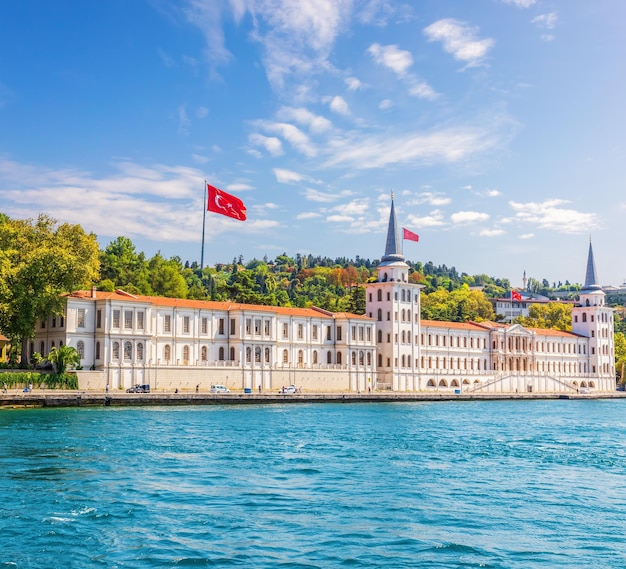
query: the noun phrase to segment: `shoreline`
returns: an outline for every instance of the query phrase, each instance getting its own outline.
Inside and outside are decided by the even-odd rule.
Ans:
[[[493,394],[418,393],[401,392],[280,394],[276,392],[258,393],[230,393],[226,394],[204,393],[146,393],[138,394],[72,391],[38,391],[25,393],[21,392],[0,394],[0,409],[78,407],[183,406],[216,405],[284,404],[325,403],[382,403],[405,402],[462,401],[514,400],[570,400],[601,399],[626,399],[626,392],[576,394],[550,393]]]

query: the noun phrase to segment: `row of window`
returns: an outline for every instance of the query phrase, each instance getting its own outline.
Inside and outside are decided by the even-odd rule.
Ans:
[[[411,290],[405,289],[401,289],[399,297],[398,291],[394,291],[394,300],[404,302],[413,302],[417,304],[419,301],[419,292],[413,296]],[[379,302],[383,301],[383,291],[380,287],[377,291],[377,301]],[[386,295],[386,300],[389,301],[391,300],[391,292],[387,290]],[[369,303],[373,302],[373,296],[371,292],[369,294]]]

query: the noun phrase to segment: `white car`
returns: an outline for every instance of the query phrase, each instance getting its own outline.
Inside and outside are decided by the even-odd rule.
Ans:
[[[222,384],[214,384],[216,385],[211,385],[210,390],[211,393],[229,393],[232,391],[224,385]]]
[[[290,386],[282,387],[279,393],[284,394],[293,394],[297,393],[297,388],[293,385],[288,385]]]

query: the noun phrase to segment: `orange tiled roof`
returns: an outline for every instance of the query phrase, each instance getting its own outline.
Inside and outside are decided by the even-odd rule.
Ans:
[[[119,290],[113,292],[95,291],[95,300],[108,300],[133,301],[155,305],[196,309],[208,309],[230,311],[242,311],[247,310],[251,311],[270,312],[277,314],[292,316],[326,318],[332,319],[343,318],[372,320],[368,317],[344,312],[340,313],[333,313],[322,309],[312,308],[284,307],[246,304],[227,301],[210,301],[139,295],[135,295]],[[67,295],[73,298],[94,299],[92,291],[80,290]]]
[[[421,326],[427,326],[445,328],[461,330],[466,330],[483,331],[485,328],[474,322],[453,322],[443,321],[421,320]]]

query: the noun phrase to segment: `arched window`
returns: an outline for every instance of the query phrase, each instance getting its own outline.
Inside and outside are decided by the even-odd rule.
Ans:
[[[169,345],[165,345],[163,351],[163,359],[167,362],[169,362],[171,358],[171,346]]]
[[[382,321],[382,310],[380,307],[377,312],[377,319],[378,321]]]
[[[261,363],[261,353],[262,355],[261,347],[257,346],[256,348],[255,346],[255,362],[257,363]]]
[[[245,354],[246,362],[249,363],[251,362],[252,355],[252,351],[250,346],[246,347]]]
[[[337,360],[337,364],[341,365],[342,363],[342,352],[337,352],[337,357],[336,355]]]
[[[359,365],[363,366],[364,364],[364,353],[363,351],[359,351]]]
[[[101,346],[99,340],[95,345],[95,359],[98,360],[101,358],[100,352],[101,350]]]
[[[132,345],[130,341],[126,341],[124,344],[124,360],[127,361],[131,361],[132,359]]]
[[[208,359],[208,351],[207,346],[202,346],[201,351],[201,361],[207,361]]]
[[[120,347],[119,342],[115,341],[117,342],[113,342],[112,347],[112,356],[114,360],[119,360],[120,354]]]
[[[327,353],[327,364],[331,364],[332,362],[332,353],[333,352],[329,351]]]
[[[313,353],[312,358],[313,356],[313,364],[317,364],[318,362],[318,354],[316,350],[314,350]]]
[[[283,363],[287,363],[289,362],[289,358],[288,351],[289,350],[285,349],[283,351]]]
[[[382,301],[382,290],[380,289],[378,289],[377,294],[377,299],[378,301]]]
[[[266,347],[264,351],[265,357],[265,361],[266,363],[270,363],[270,351],[269,347]]]
[[[220,361],[224,361],[225,359],[225,348],[222,346],[220,346],[218,352],[218,360]]]
[[[137,360],[139,361],[143,361],[144,357],[144,346],[142,342],[138,343],[136,348],[137,352]]]
[[[382,363],[383,359],[382,358],[382,354],[379,354],[378,357],[378,367],[382,367]]]
[[[81,340],[77,342],[77,346],[76,349],[81,360],[82,359],[84,358],[84,342]]]
[[[584,313],[582,315],[582,322],[585,323],[587,322],[587,315],[588,314]]]
[[[298,353],[297,358],[298,366],[301,367],[303,366],[304,360],[303,350],[299,350]]]
[[[405,355],[402,355],[401,360],[401,367],[405,368]]]
[[[354,351],[352,351],[351,356],[352,365],[355,366],[356,366],[356,352]]]
[[[382,343],[382,330],[378,330],[377,333],[377,341],[378,343]]]
[[[185,345],[183,348],[183,364],[186,365],[188,364],[190,357],[190,349],[188,345]]]
[[[235,361],[235,349],[236,348],[232,347],[230,349],[230,357],[229,355],[230,361]]]
[[[371,353],[369,352],[367,352],[367,366],[371,366],[371,361],[372,363],[371,357]]]

